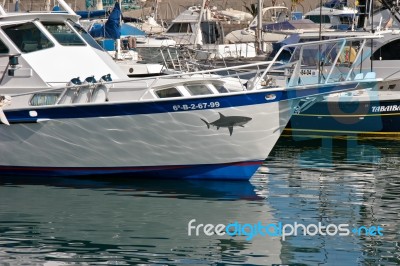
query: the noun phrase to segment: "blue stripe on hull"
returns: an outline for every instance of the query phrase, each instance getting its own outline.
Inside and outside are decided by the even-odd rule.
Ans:
[[[101,117],[122,116],[161,113],[168,113],[198,110],[227,108],[252,105],[262,104],[294,99],[320,93],[325,93],[337,90],[337,87],[331,86],[318,87],[296,91],[259,91],[236,95],[214,95],[209,97],[195,98],[171,99],[167,101],[157,101],[116,103],[89,104],[70,106],[66,105],[44,106],[37,107],[33,106],[20,110],[5,110],[5,113],[10,123],[33,123],[40,119],[65,119],[80,118]],[[353,84],[341,85],[340,89],[344,90],[354,87],[354,83]],[[276,96],[274,99],[267,101],[265,97],[272,94]],[[37,111],[37,116],[33,117],[28,113],[33,110]]]
[[[234,180],[249,180],[252,176],[263,162],[264,161],[248,161],[246,162],[241,162],[221,164],[193,165],[174,166],[134,167],[70,167],[66,168],[60,167],[52,167],[0,166],[0,171],[2,175],[24,176],[77,176],[100,175],[125,176],[135,178],[153,178],[194,179]]]

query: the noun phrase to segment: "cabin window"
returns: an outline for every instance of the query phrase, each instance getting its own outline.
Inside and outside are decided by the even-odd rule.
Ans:
[[[321,15],[323,16],[317,15],[309,15],[305,17],[305,18],[310,20],[314,22],[315,23],[330,23],[330,19],[328,15]]]
[[[33,96],[30,101],[30,105],[33,106],[53,105],[56,103],[60,95],[60,93],[50,92],[48,93],[40,93],[33,95]]]
[[[400,52],[399,54],[400,46],[400,39],[398,39],[384,45],[376,51],[374,52],[372,56],[372,60],[400,60]]]
[[[221,29],[219,25],[215,22],[211,22],[207,21],[208,22],[201,22],[200,26],[202,34],[203,42],[203,43],[208,44],[212,44],[217,42],[221,36]]]
[[[167,32],[170,33],[192,33],[192,29],[191,28],[190,23],[176,23],[172,24],[170,28],[169,28]]]
[[[165,88],[167,89],[162,89],[155,91],[155,92],[159,98],[164,98],[177,97],[181,97],[182,95],[178,90],[177,88]]]
[[[4,26],[2,28],[6,34],[22,52],[28,53],[48,48],[55,46],[36,26],[33,22],[24,23],[24,24]]]
[[[70,27],[63,23],[57,22],[42,22],[43,25],[52,35],[61,45],[68,46],[84,46],[85,44],[84,42]]]
[[[9,48],[4,44],[2,40],[0,40],[0,54],[8,54],[9,52]]]
[[[191,95],[203,95],[212,94],[212,92],[207,86],[200,84],[197,84],[193,85],[186,85],[187,90],[188,90]]]
[[[352,16],[340,16],[339,19],[340,19],[340,23],[343,24],[349,25],[353,24],[353,20],[354,20]]]
[[[216,86],[218,92],[221,93],[228,93],[229,92],[226,88],[225,86]]]

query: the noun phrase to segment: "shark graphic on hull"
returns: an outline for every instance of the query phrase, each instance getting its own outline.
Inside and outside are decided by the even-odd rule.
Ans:
[[[200,118],[207,126],[208,130],[210,126],[214,126],[217,127],[217,131],[220,127],[227,127],[231,136],[233,132],[233,127],[236,126],[244,127],[245,124],[252,120],[253,119],[249,117],[237,116],[225,116],[219,112],[220,118],[210,123],[204,119]]]

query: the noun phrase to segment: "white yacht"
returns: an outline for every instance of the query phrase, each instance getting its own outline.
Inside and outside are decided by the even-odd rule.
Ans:
[[[66,12],[56,13],[6,13],[0,7],[0,63],[1,67],[0,92],[0,170],[3,175],[56,176],[105,175],[127,175],[131,177],[164,178],[249,179],[268,156],[291,116],[293,107],[304,97],[353,90],[361,86],[367,87],[374,86],[377,81],[372,71],[361,77],[352,64],[344,65],[339,71],[346,71],[347,75],[340,75],[335,63],[324,64],[324,78],[315,73],[315,51],[323,47],[335,62],[346,47],[357,41],[360,56],[369,38],[347,39],[293,45],[299,56],[293,59],[288,66],[285,79],[274,79],[269,74],[277,60],[270,61],[265,69],[249,79],[212,75],[207,72],[185,73],[170,76],[144,79],[127,79],[117,64],[78,23],[79,18],[64,1],[59,2]]]
[[[212,12],[210,8],[200,9],[202,8],[189,8],[176,17],[163,35],[176,41],[176,44],[186,46],[196,50],[196,59],[211,59],[232,58],[255,57],[257,54],[254,44],[249,43],[229,44],[224,41],[224,30],[220,20],[211,16]]]

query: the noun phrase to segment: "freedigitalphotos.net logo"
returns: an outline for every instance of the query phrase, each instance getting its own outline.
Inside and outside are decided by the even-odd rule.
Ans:
[[[300,223],[295,222],[292,224],[284,224],[281,222],[264,224],[260,221],[253,224],[247,223],[243,224],[236,221],[227,225],[223,224],[206,224],[200,223],[196,224],[196,219],[193,219],[188,222],[188,236],[199,236],[200,234],[208,236],[218,235],[219,236],[227,235],[232,236],[245,236],[247,240],[251,240],[257,235],[264,237],[268,236],[273,237],[281,237],[284,242],[288,236],[314,236],[318,235],[323,236],[347,236],[351,235],[360,236],[383,236],[383,228],[380,226],[370,225],[372,226],[364,226],[352,227],[348,224],[334,224],[322,225],[321,221],[316,224],[309,224],[305,225]]]

